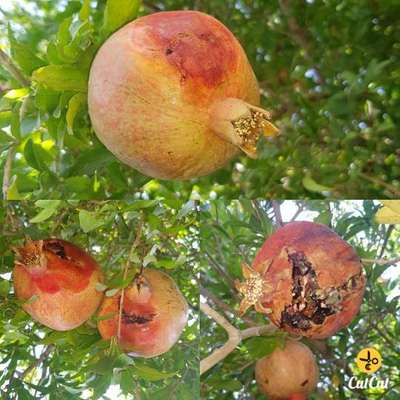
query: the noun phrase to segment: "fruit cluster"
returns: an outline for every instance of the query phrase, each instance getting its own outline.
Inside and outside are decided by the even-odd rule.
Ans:
[[[73,329],[87,321],[100,306],[98,326],[101,336],[105,339],[116,337],[122,349],[132,355],[149,358],[165,353],[176,343],[187,322],[187,302],[170,276],[158,270],[148,269],[137,275],[128,287],[103,300],[103,293],[96,289],[96,285],[103,282],[103,275],[100,267],[92,257],[76,245],[60,239],[28,240],[23,247],[14,249],[16,256],[13,278],[16,296],[24,302],[22,306],[35,320],[55,330],[63,331]]]

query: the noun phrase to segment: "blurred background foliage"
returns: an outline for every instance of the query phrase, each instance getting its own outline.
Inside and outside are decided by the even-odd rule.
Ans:
[[[309,400],[348,399],[398,399],[400,395],[399,347],[400,321],[400,281],[399,264],[381,265],[370,261],[377,259],[399,259],[400,247],[399,243],[400,233],[399,225],[379,225],[373,220],[380,203],[371,201],[351,201],[331,202],[311,201],[282,201],[280,207],[283,223],[292,220],[307,220],[326,224],[352,245],[363,261],[367,284],[364,300],[359,313],[348,327],[326,340],[303,340],[315,354],[320,368],[320,381],[317,390]],[[241,264],[244,260],[251,265],[254,256],[265,240],[277,227],[277,220],[273,205],[279,208],[278,202],[237,200],[226,202],[219,200],[210,203],[202,215],[200,234],[201,299],[227,318],[236,327],[241,329],[269,323],[267,318],[253,309],[240,318],[237,314],[240,298],[234,287],[234,279],[242,280]],[[234,352],[201,376],[201,394],[204,399],[265,399],[258,390],[254,377],[254,366],[256,360],[270,353],[284,341],[285,333],[279,331],[265,336],[249,338],[242,342]],[[362,380],[368,376],[357,369],[356,358],[359,351],[367,347],[375,347],[382,355],[382,368],[374,375],[379,379],[389,379],[389,390],[367,389],[352,390],[348,388],[349,379],[354,376]],[[202,359],[228,340],[225,330],[201,312],[201,329],[200,352]]]
[[[0,398],[5,399],[44,399],[48,400],[87,399],[139,399],[146,400],[177,399],[188,400],[197,399],[199,391],[198,359],[198,285],[196,279],[198,267],[195,255],[198,247],[194,209],[160,202],[140,200],[128,203],[120,201],[106,202],[96,202],[49,200],[9,202],[0,205]],[[82,247],[96,259],[106,276],[104,287],[100,288],[106,296],[127,285],[123,272],[141,220],[143,223],[143,232],[138,246],[132,254],[131,266],[127,275],[132,277],[141,265],[151,268],[159,268],[173,277],[189,304],[189,322],[179,340],[169,352],[151,359],[132,358],[121,352],[115,344],[101,339],[96,326],[96,314],[88,321],[74,330],[63,332],[54,331],[35,322],[22,309],[14,294],[11,273],[15,261],[11,246],[21,246],[27,236],[36,240],[51,237],[62,238]]]
[[[0,44],[25,76],[17,79],[8,73],[3,60],[0,70],[0,175],[8,199],[43,198],[128,198],[136,191],[143,190],[150,196],[173,196],[177,191],[185,198],[224,196],[230,198],[243,194],[249,197],[312,198],[330,197],[345,198],[379,198],[400,196],[400,140],[398,132],[400,109],[400,4],[398,0],[304,0],[295,2],[287,0],[162,0],[108,0],[108,7],[105,0],[3,0],[0,5]],[[91,61],[98,47],[112,31],[135,16],[163,10],[194,9],[207,12],[224,22],[236,35],[245,49],[260,81],[263,105],[272,111],[282,134],[276,140],[260,143],[258,161],[242,156],[211,176],[184,182],[167,182],[151,180],[117,161],[95,137],[87,114],[86,99],[87,76]]]

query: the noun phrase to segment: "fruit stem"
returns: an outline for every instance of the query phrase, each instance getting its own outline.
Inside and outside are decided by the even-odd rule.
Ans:
[[[211,129],[223,139],[238,147],[247,154],[250,158],[257,158],[256,144],[262,132],[267,137],[276,136],[278,132],[278,128],[270,122],[271,117],[269,112],[261,108],[252,105],[242,100],[235,98],[229,98],[216,102],[211,109],[210,118],[211,116]]]

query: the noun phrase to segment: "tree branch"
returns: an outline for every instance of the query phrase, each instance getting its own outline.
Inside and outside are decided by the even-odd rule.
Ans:
[[[214,310],[206,303],[200,303],[200,308],[205,314],[211,318],[218,324],[225,329],[228,334],[228,341],[221,347],[215,350],[200,362],[200,375],[211,369],[216,364],[222,360],[232,352],[238,346],[241,341],[250,337],[259,336],[268,333],[276,331],[276,327],[272,325],[267,325],[251,327],[244,330],[240,330],[236,328],[226,319],[220,314]]]
[[[272,203],[272,205],[274,212],[276,220],[278,226],[281,227],[283,226],[283,222],[280,207],[280,205],[278,201],[273,200]]]
[[[252,326],[256,326],[256,323],[250,318],[244,315],[243,316],[239,316],[238,312],[236,311],[227,304],[212,293],[207,289],[202,286],[200,286],[200,294],[213,302],[215,305],[226,313],[229,313],[233,315],[237,318],[239,318],[246,322],[248,325]]]
[[[3,51],[0,48],[0,64],[24,87],[29,86],[30,86],[30,82],[12,61],[8,55]]]
[[[54,345],[50,345],[46,347],[46,348],[38,359],[24,371],[19,375],[20,380],[24,380],[26,376],[36,368],[49,356],[52,351],[54,347]]]
[[[15,145],[12,145],[8,150],[7,156],[4,167],[3,176],[2,192],[4,201],[5,199],[6,201],[8,196],[8,192],[10,185],[11,177],[12,163],[15,155],[16,149]]]

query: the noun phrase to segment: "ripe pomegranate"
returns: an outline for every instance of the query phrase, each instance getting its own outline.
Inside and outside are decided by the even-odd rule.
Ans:
[[[100,309],[99,317],[109,317],[98,322],[98,328],[102,337],[106,340],[118,335],[118,326],[119,316],[121,311],[121,322],[119,342],[122,349],[134,356],[149,358],[157,356],[166,352],[176,343],[187,322],[188,305],[185,299],[171,277],[159,270],[147,269],[142,274],[136,277],[130,286],[125,289],[122,307],[122,312],[120,308],[121,291],[109,298],[105,298]]]
[[[256,144],[261,131],[267,136],[276,135],[277,129],[269,122],[270,116],[268,112],[258,107],[260,99],[258,83],[242,47],[231,32],[221,22],[206,14],[193,11],[159,12],[140,18],[128,24],[115,33],[102,45],[95,58],[90,71],[88,101],[91,120],[98,137],[117,158],[147,175],[163,179],[187,179],[209,174],[222,166],[238,153],[238,147],[251,157],[256,157]]]
[[[251,267],[244,265],[243,272],[246,282],[237,282],[237,288],[244,296],[239,310],[243,313],[253,304],[257,311],[268,314],[272,322],[283,330],[312,338],[327,338],[350,323],[360,308],[365,287],[365,281],[360,260],[352,247],[326,226],[309,222],[292,222],[279,229],[267,239],[255,258]]]
[[[82,324],[95,312],[101,301],[103,294],[95,289],[95,284],[102,281],[102,273],[99,266],[93,258],[80,248],[69,242],[59,239],[47,239],[34,241],[28,240],[23,247],[15,249],[16,257],[13,275],[14,287],[17,298],[23,300],[32,300],[22,305],[23,309],[39,322],[55,330],[63,331],[72,329]]]
[[[306,400],[308,395],[315,389],[319,379],[319,370],[313,354],[308,347],[300,342],[288,340],[283,349],[277,348],[269,355],[257,361],[255,369],[255,375],[260,391],[272,400]]]

